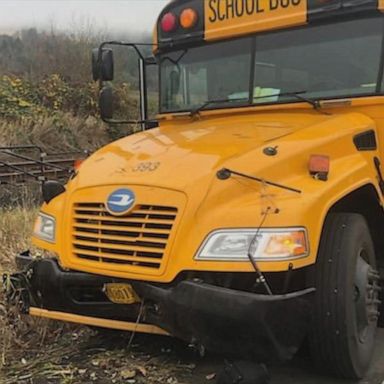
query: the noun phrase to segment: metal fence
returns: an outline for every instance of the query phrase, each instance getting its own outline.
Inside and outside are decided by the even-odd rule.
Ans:
[[[38,146],[32,145],[27,145],[23,146],[18,146],[0,147],[0,186],[4,185],[17,186],[27,183],[41,183],[46,180],[55,180],[66,181],[74,170],[77,162],[82,160],[89,155],[87,152],[74,152],[48,153]]]

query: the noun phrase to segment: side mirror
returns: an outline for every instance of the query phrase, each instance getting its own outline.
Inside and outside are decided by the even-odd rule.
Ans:
[[[100,80],[105,81],[113,81],[114,77],[114,62],[113,53],[112,49],[102,48],[101,57],[99,55],[100,50],[97,48],[92,50],[92,68],[93,80],[96,81]]]
[[[148,120],[148,110],[150,109],[151,116],[155,116],[158,110],[156,91],[158,84],[157,61],[154,55],[146,59],[136,44],[112,41],[102,43],[99,49],[92,49],[92,67],[93,79],[99,82],[99,107],[100,115],[103,121],[110,124],[128,124],[141,125],[142,129],[152,128],[158,122],[154,119]],[[173,86],[180,87],[180,79],[175,75]],[[150,83],[151,95],[148,95],[148,79]],[[138,73],[138,81],[134,80]],[[135,119],[131,119],[130,115],[134,115]],[[137,63],[137,70],[135,67],[135,59]],[[134,56],[129,53],[132,52]]]
[[[113,118],[115,109],[114,103],[114,99],[113,88],[110,86],[104,86],[101,90],[99,96],[99,105],[100,113],[102,120],[109,120]]]

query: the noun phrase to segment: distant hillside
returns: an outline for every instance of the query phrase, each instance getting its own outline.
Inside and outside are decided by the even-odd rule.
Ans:
[[[91,80],[91,50],[102,42],[112,37],[79,32],[74,33],[40,32],[35,29],[27,29],[11,35],[0,35],[0,145],[34,143],[53,149],[64,145],[66,149],[94,149],[106,142],[125,135],[131,131],[133,127],[109,127],[102,123],[98,117],[97,98],[98,93],[97,84]],[[120,68],[119,74],[121,106],[134,117],[138,109],[138,98],[137,89],[138,83],[137,56],[118,53],[116,57],[124,59],[115,67]],[[149,83],[154,85],[157,80],[155,75]],[[150,55],[150,48],[147,48],[146,54]],[[57,134],[61,136],[59,141]]]

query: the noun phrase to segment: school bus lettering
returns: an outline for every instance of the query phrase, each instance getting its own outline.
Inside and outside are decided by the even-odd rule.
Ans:
[[[235,35],[247,34],[251,31],[258,31],[280,27],[284,25],[296,25],[305,23],[307,14],[307,4],[306,0],[208,0],[204,3],[206,7],[205,11],[206,25],[205,36],[206,40],[212,40]]]
[[[244,16],[250,16],[255,15],[269,11],[274,11],[282,8],[282,9],[299,6],[305,0],[270,0],[266,2],[262,0],[209,0],[209,13],[208,18],[211,23],[213,23],[236,18],[240,18]]]
[[[281,7],[282,8],[287,8],[291,6],[299,6],[300,4],[303,0],[271,0],[270,3],[270,8],[271,10],[275,10]]]
[[[209,16],[209,20],[213,23],[217,21],[223,21],[231,18],[235,18],[242,17],[245,15],[253,15],[259,13],[263,13],[265,10],[262,5],[260,0],[209,0],[209,7],[211,12]],[[271,0],[271,10],[273,6],[275,10],[279,5],[272,4],[273,2]]]

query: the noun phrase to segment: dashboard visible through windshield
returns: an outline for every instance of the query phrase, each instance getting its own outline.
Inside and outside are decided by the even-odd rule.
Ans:
[[[272,33],[210,44],[198,47],[163,54],[159,56],[160,68],[160,108],[162,113],[171,112],[191,111],[210,101],[216,101],[212,105],[207,105],[207,109],[249,105],[299,101],[289,93],[299,92],[314,100],[380,94],[382,90],[383,74],[382,67],[383,33],[384,17],[359,19],[291,30],[283,30]]]

